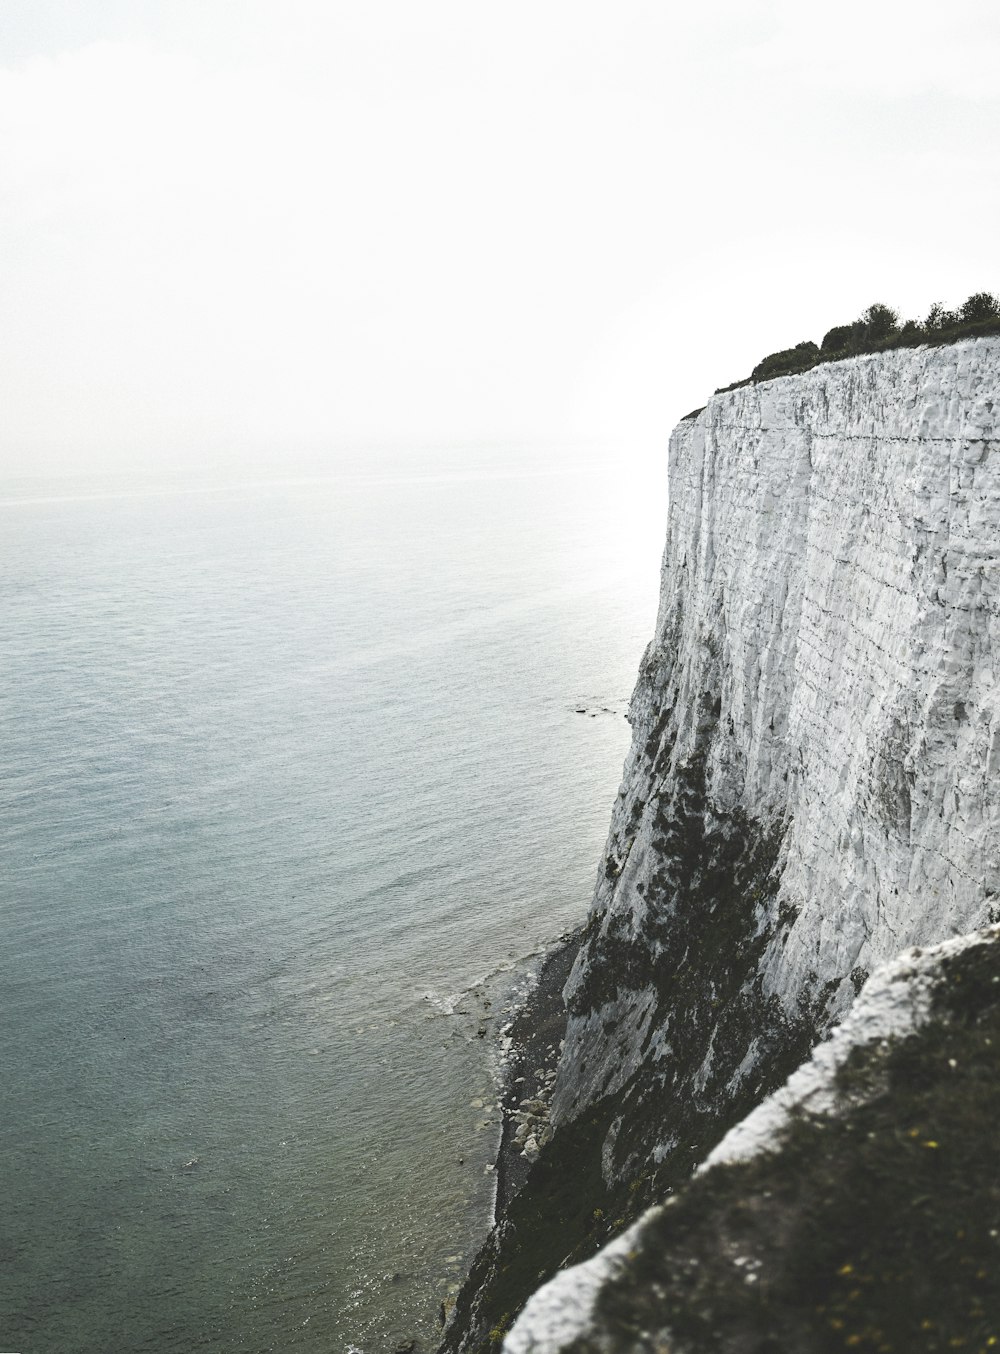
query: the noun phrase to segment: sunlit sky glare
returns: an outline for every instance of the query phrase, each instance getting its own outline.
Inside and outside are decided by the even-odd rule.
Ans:
[[[345,446],[601,441],[659,449],[677,418],[773,349],[821,335],[879,298],[919,318],[936,298],[955,305],[974,290],[999,288],[1000,8],[993,0],[836,0],[713,0],[681,6],[658,0],[115,0],[1,0],[0,18],[0,472],[17,473],[320,457]]]

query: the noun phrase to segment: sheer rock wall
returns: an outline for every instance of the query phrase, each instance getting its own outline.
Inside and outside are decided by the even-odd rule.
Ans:
[[[825,1025],[849,1004],[867,973],[906,946],[941,939],[996,920],[1000,898],[1000,690],[996,678],[1000,625],[1000,341],[989,340],[856,359],[714,397],[697,419],[682,423],[671,437],[669,525],[656,634],[643,660],[631,712],[634,737],[611,827],[588,938],[567,988],[571,1019],[554,1102],[557,1123],[624,1085],[640,1061],[670,1059],[670,1024],[650,982],[634,986],[622,972],[608,1001],[590,999],[594,969],[614,969],[624,946],[657,949],[672,912],[676,861],[656,822],[658,809],[692,759],[704,759],[706,807],[727,822],[735,815],[780,838],[774,895],[756,908],[755,932],[768,938],[757,962],[764,998],[774,998],[790,1020],[808,1006]],[[750,1075],[755,1055],[750,1039],[739,1076]]]

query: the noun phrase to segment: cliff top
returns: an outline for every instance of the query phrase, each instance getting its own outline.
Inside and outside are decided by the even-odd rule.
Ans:
[[[833,326],[825,333],[820,346],[809,339],[767,355],[753,369],[750,376],[716,389],[715,394],[721,394],[748,385],[772,380],[782,376],[801,373],[821,364],[894,349],[954,343],[962,339],[1000,334],[1000,299],[988,291],[971,294],[956,310],[948,310],[940,303],[934,303],[924,321],[902,320],[898,311],[880,302],[873,303],[854,321]],[[682,421],[698,417],[705,405],[685,414]]]

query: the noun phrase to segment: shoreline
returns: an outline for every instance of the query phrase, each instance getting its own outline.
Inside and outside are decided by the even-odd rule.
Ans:
[[[476,1043],[482,1039],[493,1092],[489,1100],[480,1092],[470,1103],[470,1107],[494,1116],[493,1142],[484,1170],[494,1176],[486,1213],[475,1212],[482,1231],[460,1273],[464,1281],[478,1251],[530,1174],[536,1155],[524,1156],[524,1120],[541,1135],[548,1124],[548,1106],[567,1021],[562,991],[582,942],[586,921],[550,941],[548,947],[525,957],[512,969],[499,969],[460,995],[440,1016],[465,1022],[465,1033],[459,1036]],[[449,1282],[447,1291],[436,1296],[438,1341],[450,1322],[460,1284],[444,1273]],[[420,1331],[411,1329],[411,1334],[386,1348],[393,1354],[410,1354],[423,1349]],[[458,1166],[467,1171],[469,1161],[460,1156]]]
[[[563,989],[582,942],[584,929],[582,925],[573,931],[561,935],[543,960],[534,986],[501,1032],[506,1048],[498,1092],[498,1102],[501,1112],[501,1129],[495,1164],[496,1181],[491,1226],[495,1224],[527,1179],[534,1161],[523,1156],[523,1144],[516,1141],[519,1127],[518,1113],[527,1102],[547,1106],[566,1028],[567,1014],[562,998]],[[547,1113],[539,1112],[530,1117],[540,1125],[547,1122]]]

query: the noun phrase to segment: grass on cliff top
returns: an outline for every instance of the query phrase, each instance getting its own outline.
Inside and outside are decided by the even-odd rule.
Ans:
[[[969,950],[949,961],[936,1003],[942,1021],[906,1041],[856,1051],[840,1076],[847,1101],[875,1094],[841,1118],[799,1119],[778,1153],[712,1171],[692,1182],[646,1231],[643,1249],[599,1306],[600,1350],[628,1351],[683,1350],[687,1354],[830,1354],[844,1349],[891,1354],[913,1351],[1000,1351],[1000,1173],[996,1167],[1000,1117],[1000,944]],[[599,1346],[583,1340],[573,1347],[576,1354],[592,1354]]]
[[[826,332],[820,345],[808,340],[767,355],[754,368],[750,376],[715,390],[718,394],[792,374],[802,373],[818,365],[851,357],[899,348],[947,344],[966,338],[1000,334],[1000,300],[989,292],[974,293],[956,310],[950,311],[935,302],[924,321],[909,320],[904,322],[895,310],[881,303],[873,303],[856,321],[835,326]],[[685,414],[683,421],[697,417],[703,407]]]

